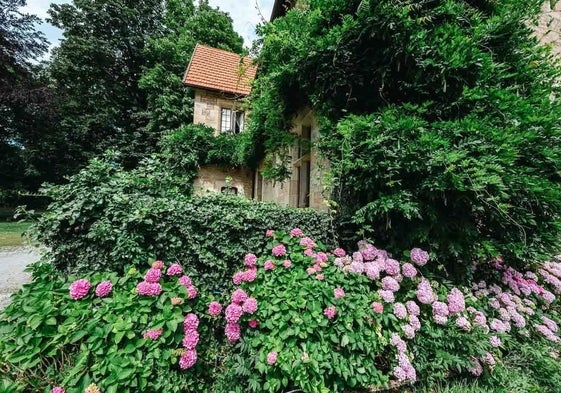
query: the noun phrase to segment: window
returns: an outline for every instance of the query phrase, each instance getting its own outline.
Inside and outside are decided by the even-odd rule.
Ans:
[[[243,131],[244,125],[244,111],[232,111],[232,109],[226,108],[221,108],[221,127],[220,131],[224,133],[232,132],[236,134]]]

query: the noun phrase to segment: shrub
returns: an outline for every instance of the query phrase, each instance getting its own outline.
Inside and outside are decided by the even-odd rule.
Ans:
[[[74,176],[68,184],[48,187],[47,193],[54,200],[36,225],[37,239],[50,249],[56,267],[61,270],[74,271],[108,271],[122,272],[125,265],[132,264],[141,266],[149,257],[182,263],[193,276],[220,289],[236,267],[234,263],[242,258],[248,248],[262,248],[266,243],[263,233],[272,226],[287,230],[297,225],[327,244],[334,243],[330,218],[327,214],[308,209],[285,208],[271,203],[261,203],[234,196],[214,195],[188,197],[180,190],[165,186],[161,190],[150,184],[158,182],[146,175],[140,177],[113,167],[109,162],[94,160],[87,169]]]

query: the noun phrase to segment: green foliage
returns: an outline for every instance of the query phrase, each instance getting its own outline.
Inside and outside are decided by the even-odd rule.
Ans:
[[[58,269],[86,271],[121,271],[126,264],[139,265],[152,256],[169,261],[190,262],[184,267],[196,277],[203,276],[205,284],[223,286],[247,248],[265,245],[263,235],[271,226],[286,229],[299,226],[325,242],[333,243],[330,216],[313,210],[284,208],[271,203],[264,203],[219,195],[191,196],[191,183],[196,173],[197,156],[191,157],[194,147],[204,147],[190,141],[191,150],[169,139],[170,145],[163,148],[166,153],[159,157],[148,159],[136,170],[126,171],[109,158],[105,160],[94,159],[87,168],[71,178],[67,184],[47,187],[45,191],[53,201],[36,225],[37,239],[51,249],[54,262]],[[201,142],[210,140],[201,136]]]
[[[333,197],[340,208],[343,232],[369,237],[399,253],[417,243],[434,251],[442,261],[457,266],[501,254],[525,264],[558,250],[560,203],[559,150],[561,107],[557,80],[560,68],[546,48],[538,46],[530,25],[538,15],[542,1],[469,2],[452,0],[435,2],[312,0],[261,28],[263,48],[258,58],[261,73],[254,90],[251,130],[256,146],[262,147],[268,156],[282,155],[291,143],[286,136],[292,116],[305,105],[312,107],[320,121],[320,151],[332,162]],[[270,159],[265,172],[273,177],[286,175],[286,171],[276,168],[282,160]]]
[[[65,277],[55,272],[51,263],[40,263],[32,267],[34,280],[13,297],[13,301],[3,313],[0,322],[0,379],[4,386],[24,387],[26,392],[45,392],[54,386],[63,386],[68,391],[82,392],[90,383],[95,382],[103,392],[173,392],[186,391],[209,392],[220,368],[216,367],[222,356],[218,348],[221,340],[216,337],[217,319],[205,315],[209,297],[199,296],[195,299],[188,299],[185,287],[178,283],[177,277],[161,276],[162,294],[154,297],[137,295],[135,286],[142,281],[143,274],[132,268],[120,277],[114,273],[99,273],[86,276],[92,284],[89,294],[82,299],[74,300],[69,296],[69,285],[76,277]],[[196,348],[199,354],[196,366],[189,370],[181,370],[177,363],[182,352],[183,325],[184,315],[192,312],[199,316],[200,322],[198,329],[200,338]],[[112,292],[106,297],[100,298],[94,295],[95,285],[107,279],[113,283]],[[163,332],[157,340],[143,339],[143,331],[162,328]],[[171,303],[171,298],[181,298],[181,303],[175,305]]]

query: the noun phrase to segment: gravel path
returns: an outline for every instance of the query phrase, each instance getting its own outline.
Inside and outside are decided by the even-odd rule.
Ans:
[[[23,272],[24,268],[29,264],[37,261],[40,257],[38,250],[33,248],[0,248],[0,310],[4,308],[10,301],[10,295],[19,289],[21,285],[29,281],[30,277],[29,273]]]

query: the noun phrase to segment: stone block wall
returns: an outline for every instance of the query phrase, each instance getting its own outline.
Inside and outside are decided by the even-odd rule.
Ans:
[[[217,135],[220,131],[221,127],[221,109],[226,108],[234,110],[243,110],[243,99],[215,92],[200,89],[196,89],[195,91],[194,114],[193,112],[194,118],[193,120],[194,124],[205,124],[215,129]],[[245,113],[245,123],[249,119]]]
[[[542,7],[542,14],[536,27],[536,35],[541,42],[548,45],[551,45],[553,53],[561,56],[561,1],[554,2],[547,0]]]

